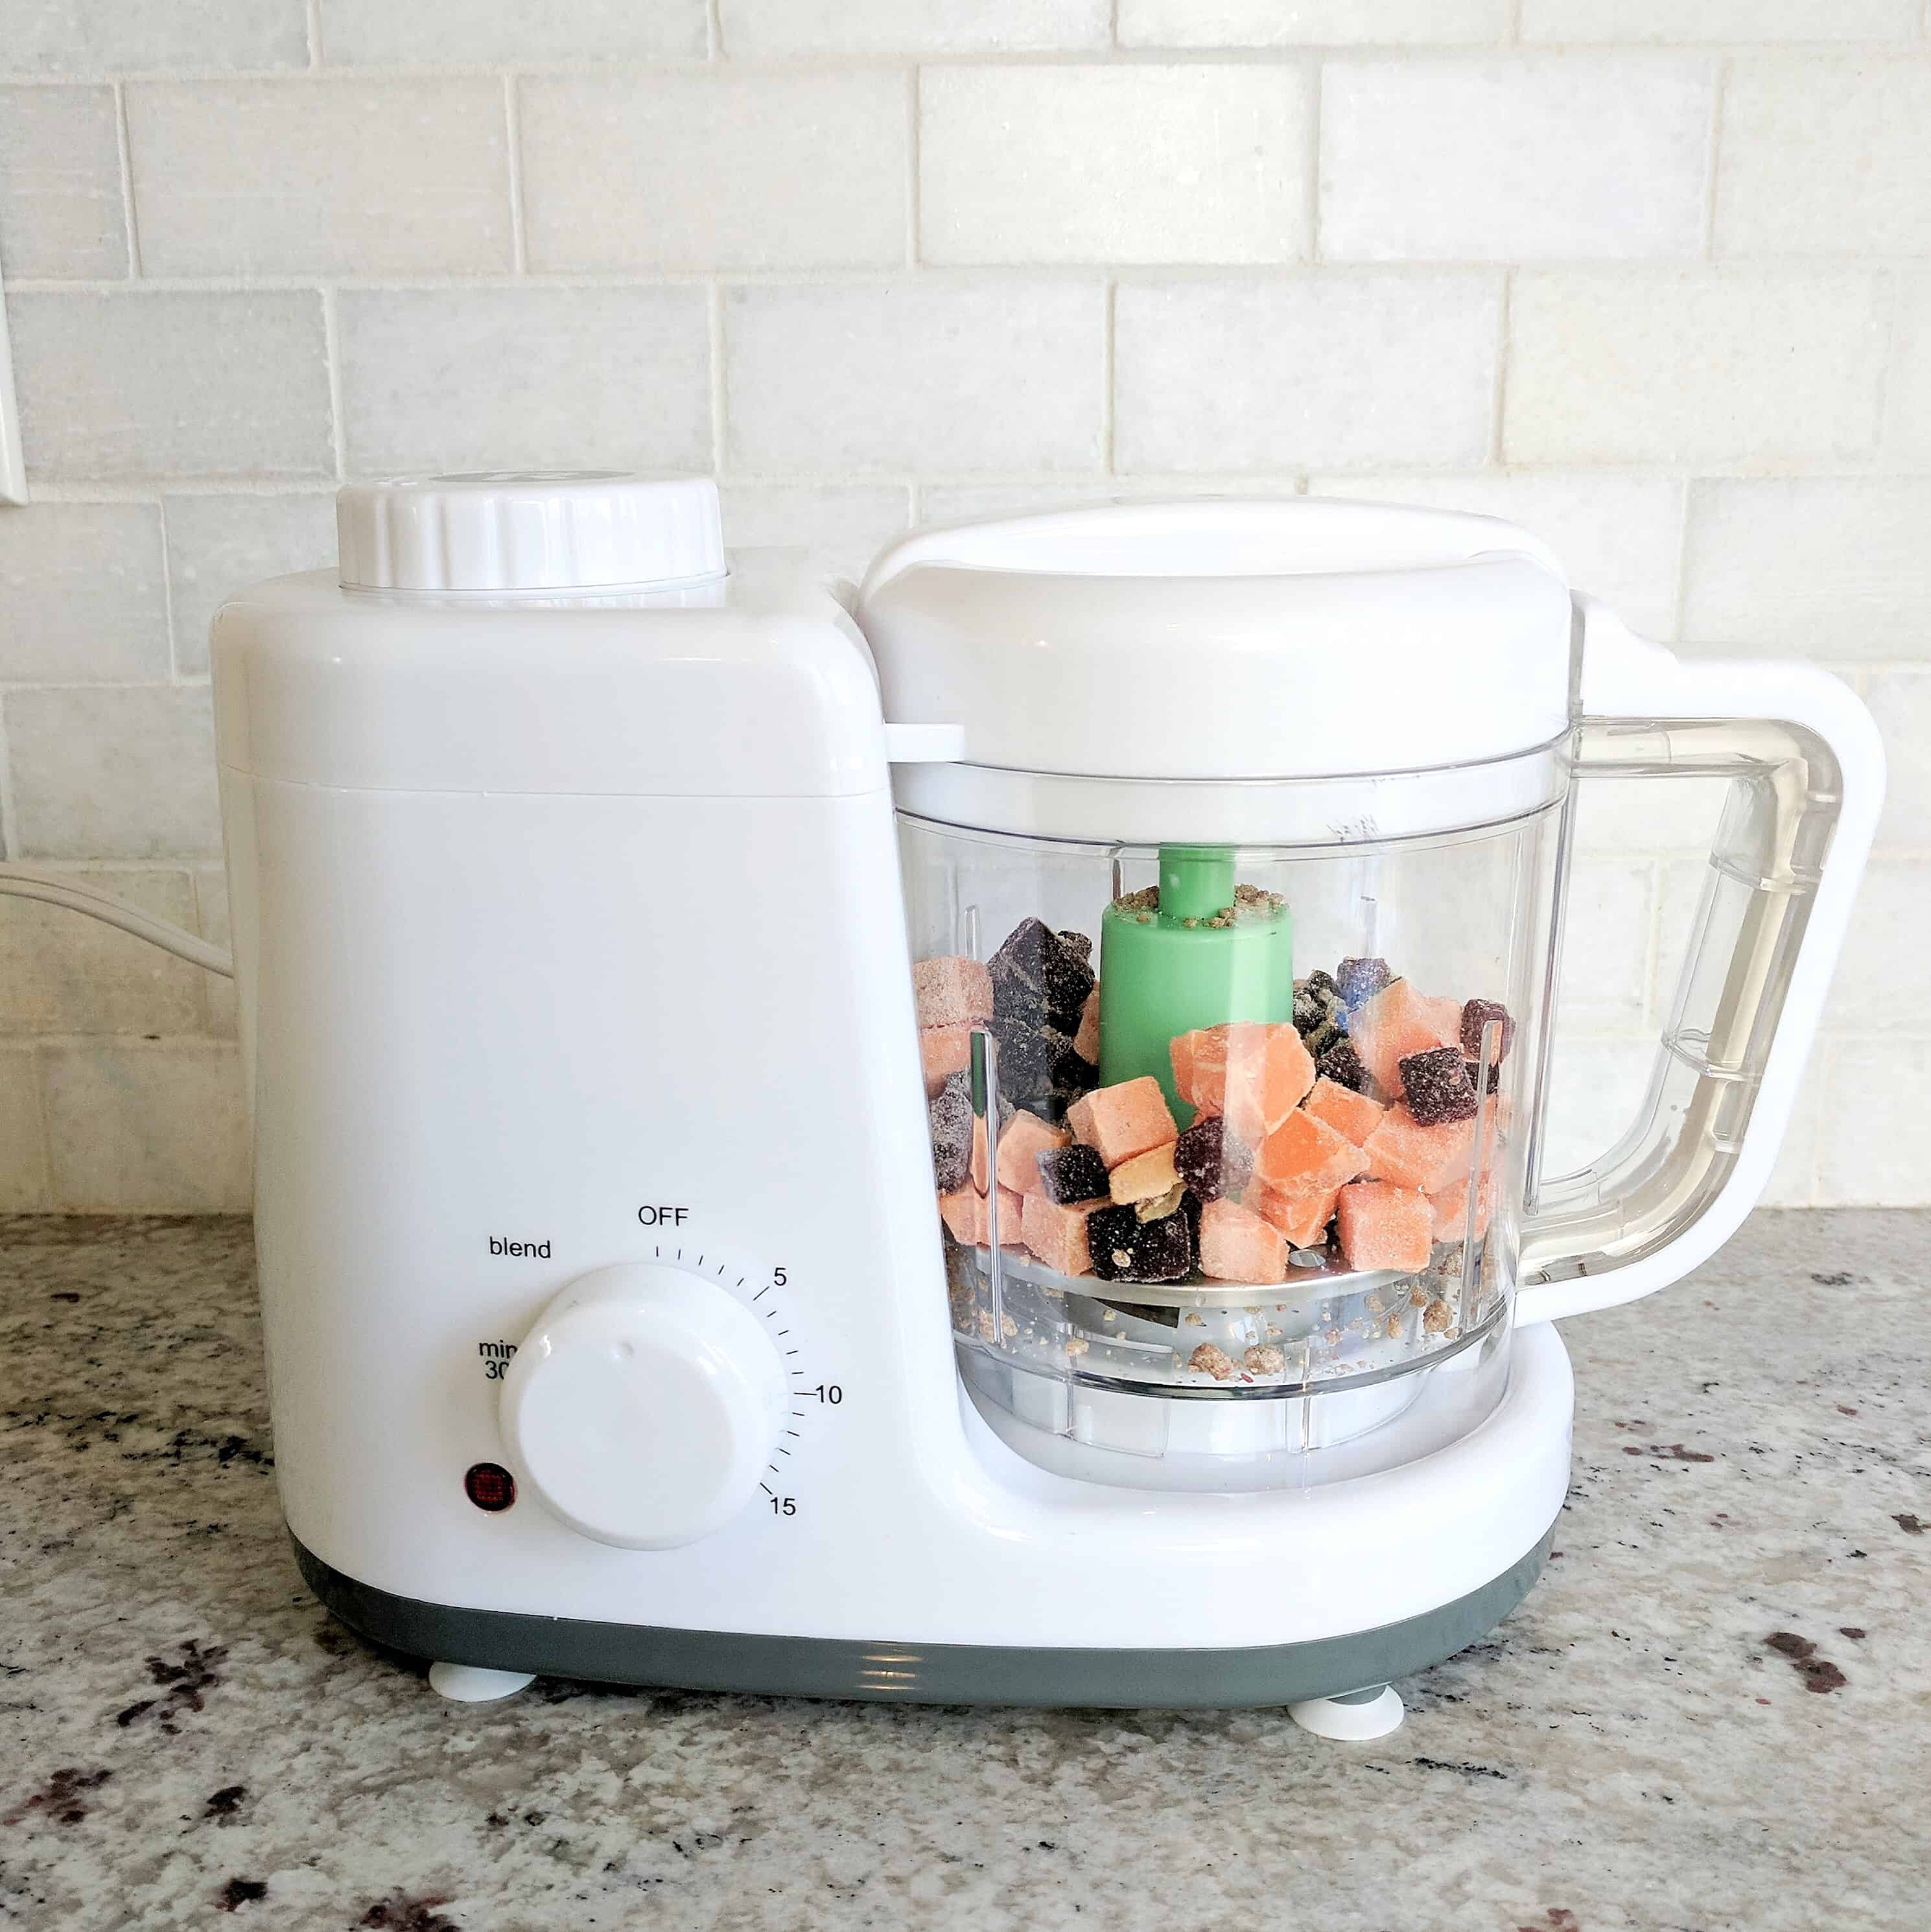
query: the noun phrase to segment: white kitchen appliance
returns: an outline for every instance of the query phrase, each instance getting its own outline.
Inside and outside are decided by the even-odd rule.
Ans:
[[[1399,1719],[1390,1682],[1466,1646],[1519,1601],[1542,1566],[1568,1480],[1573,1384],[1552,1319],[1651,1292],[1709,1255],[1756,1200],[1782,1134],[1879,809],[1882,761],[1870,718],[1843,684],[1797,664],[1679,661],[1570,589],[1541,543],[1490,518],[1312,500],[1081,508],[916,533],[889,548],[848,602],[781,554],[725,556],[709,482],[561,475],[451,477],[343,489],[340,568],[269,582],[227,604],[213,630],[221,790],[256,1152],[256,1219],[278,1478],[304,1575],[352,1628],[436,1664],[451,1695],[494,1695],[541,1671],[613,1682],[934,1701],[1113,1706],[1282,1704],[1330,1735],[1371,1736]],[[1731,781],[1684,976],[1639,1118],[1597,1167],[1564,1179],[1541,1172],[1550,1018],[1579,784],[1665,772]]]

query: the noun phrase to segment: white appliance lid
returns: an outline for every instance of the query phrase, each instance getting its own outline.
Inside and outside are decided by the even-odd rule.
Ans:
[[[966,763],[1018,771],[1119,779],[1276,779],[1432,770],[1504,758],[1548,743],[1569,728],[1573,607],[1562,568],[1544,544],[1503,520],[1465,514],[1324,499],[1114,504],[916,532],[885,550],[866,575],[856,610],[877,661],[887,718],[895,724],[961,727]]]
[[[691,584],[722,577],[725,565],[718,491],[712,479],[702,476],[647,477],[615,472],[460,473],[346,485],[337,494],[340,583],[344,590],[497,594],[542,592],[627,591]]]

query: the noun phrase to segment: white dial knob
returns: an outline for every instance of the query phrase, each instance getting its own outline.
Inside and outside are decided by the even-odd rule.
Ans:
[[[502,1390],[501,1428],[513,1467],[555,1515],[588,1538],[622,1547],[661,1550],[692,1542],[724,1526],[751,1499],[779,1434],[787,1403],[784,1369],[762,1322],[724,1288],[677,1267],[645,1263],[608,1267],[577,1279],[550,1306],[515,1354]]]

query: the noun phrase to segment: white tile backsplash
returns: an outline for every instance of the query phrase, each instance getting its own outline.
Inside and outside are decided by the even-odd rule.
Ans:
[[[1822,56],[1815,53],[1735,62],[1725,86],[1720,142],[1722,168],[1715,213],[1715,248],[1720,256],[1809,256],[1921,255],[1931,249],[1931,58]]]
[[[505,113],[502,86],[492,77],[371,80],[346,78],[131,83],[126,91],[130,160],[144,273],[158,277],[485,274],[506,272],[512,264]]]
[[[151,503],[47,502],[0,511],[0,683],[159,682],[169,675],[167,592],[159,510]]]
[[[1330,60],[1323,70],[1320,129],[1320,246],[1324,259],[1382,261],[1689,259],[1700,253],[1717,65],[1708,58],[1540,56],[1424,59],[1414,56]]]
[[[899,264],[907,254],[909,101],[904,77],[886,70],[736,76],[697,73],[529,79],[518,85],[529,266],[541,272],[625,269],[759,268]]]
[[[907,524],[1108,500],[1309,492],[1485,512],[1532,530],[1641,632],[1698,652],[1811,657],[1841,672],[1877,712],[1892,772],[1876,863],[1768,1198],[1931,1201],[1924,977],[1931,809],[1931,23],[1921,0],[0,0],[0,246],[34,502],[0,510],[0,850],[82,872],[226,943],[205,688],[208,622],[225,594],[260,577],[329,563],[337,475],[580,464],[713,471],[734,544],[788,544],[847,578]],[[247,1190],[232,988],[72,916],[0,902],[0,1208],[238,1205]],[[1640,1096],[1704,875],[1720,782],[1585,782],[1559,1042],[1556,1135],[1598,1154]]]
[[[330,390],[321,296],[312,290],[157,291],[131,288],[124,292],[6,292],[22,438],[29,482],[125,482],[177,477],[304,479],[333,473]]]
[[[0,86],[0,274],[16,280],[32,278],[116,278],[127,272],[128,259],[115,105],[111,87]]]
[[[1528,464],[1651,464],[1751,471],[1840,464],[1868,454],[1873,446],[1888,318],[1876,276],[1813,270],[1537,270],[1517,274],[1510,303],[1510,358],[1502,446],[1507,460]]]
[[[1271,262],[1296,260],[1308,254],[1309,76],[1297,65],[1113,65],[929,68],[920,76],[920,253],[930,262]]]
[[[1501,283],[1490,274],[1448,272],[1415,276],[1336,271],[1274,281],[1216,281],[1121,286],[1117,298],[1115,362],[1117,466],[1122,470],[1242,472],[1385,467],[1404,460],[1438,467],[1468,467],[1487,456],[1492,413]]]

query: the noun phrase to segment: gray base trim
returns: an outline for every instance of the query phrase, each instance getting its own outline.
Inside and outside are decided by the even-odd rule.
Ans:
[[[771,1695],[1004,1706],[1209,1708],[1282,1706],[1384,1684],[1452,1656],[1488,1632],[1522,1600],[1543,1568],[1555,1526],[1528,1552],[1492,1582],[1439,1609],[1360,1634],[1300,1643],[1234,1648],[1122,1649],[920,1644],[709,1632],[448,1607],[394,1594],[343,1576],[295,1542],[296,1559],[310,1587],[331,1613],[367,1640],[420,1658],[608,1683]]]

